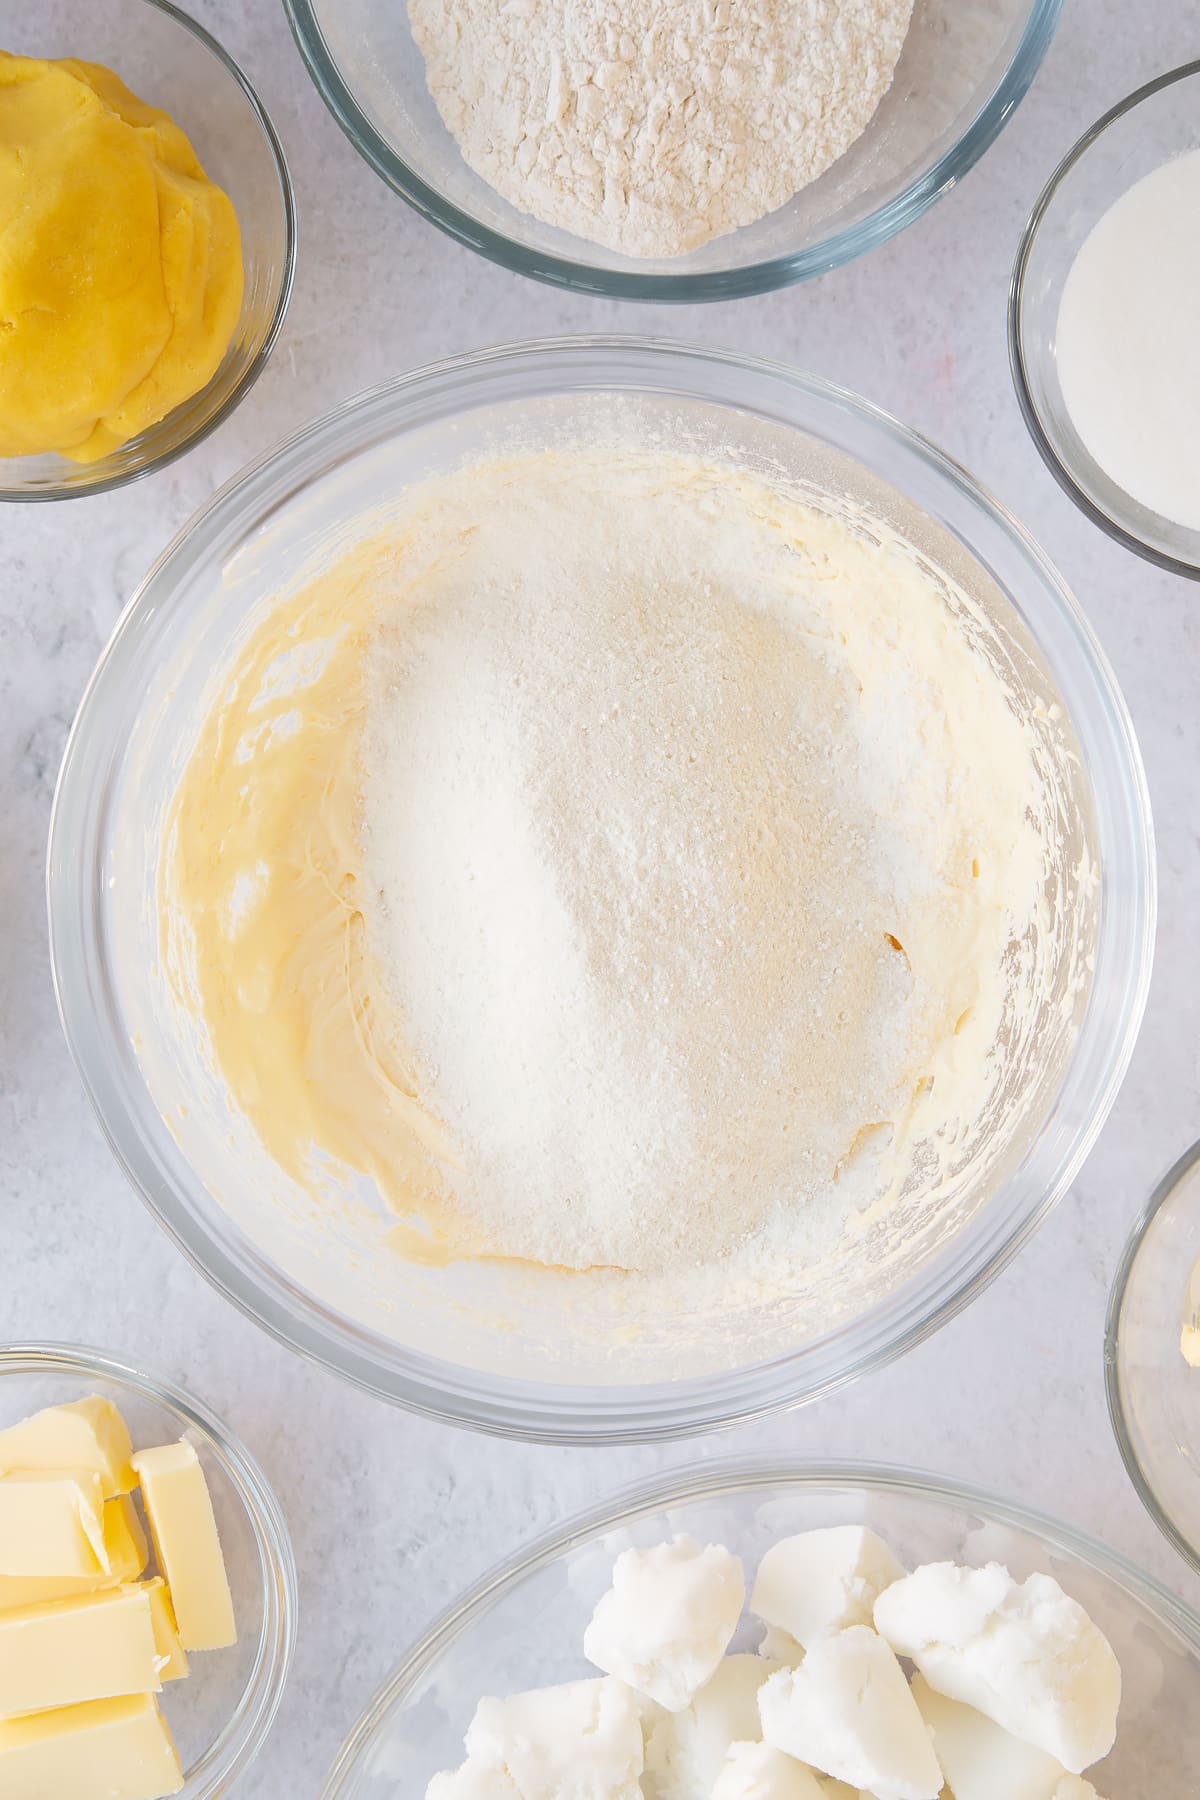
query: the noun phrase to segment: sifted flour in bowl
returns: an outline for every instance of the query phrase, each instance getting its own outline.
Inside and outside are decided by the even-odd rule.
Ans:
[[[413,487],[386,531],[268,610],[222,682],[169,818],[162,881],[165,925],[233,1097],[280,1166],[318,1190],[330,1160],[366,1173],[403,1221],[400,1249],[423,1260],[502,1257],[654,1284],[718,1270],[720,1291],[790,1282],[889,1198],[915,1205],[990,1132],[1002,1066],[1022,1061],[1039,959],[1054,951],[1037,925],[1052,848],[1030,733],[971,626],[912,552],[876,525],[701,456],[612,448],[513,453]]]
[[[1008,854],[1022,839],[1019,732],[1000,704],[969,735],[949,716],[947,687],[965,674],[920,586],[874,568],[862,547],[807,522],[806,542],[791,545],[765,494],[686,463],[632,466],[583,458],[474,472],[469,497],[473,533],[425,587],[421,602],[383,626],[364,741],[364,871],[380,901],[371,941],[425,1078],[421,1089],[472,1170],[457,1199],[486,1242],[542,1263],[650,1268],[717,1257],[799,1193],[826,1189],[865,1136],[900,1129],[937,1047],[976,1001],[978,933],[1001,929],[994,865],[981,885],[977,854]],[[891,602],[895,621],[866,668],[846,656],[856,612]],[[969,765],[983,749],[997,753],[999,776]]]
[[[410,25],[425,59],[428,91],[466,160],[505,200],[544,222],[636,258],[678,256],[772,211],[825,171],[861,136],[891,84],[907,33],[914,0],[692,0],[667,7],[653,0],[409,0]]]

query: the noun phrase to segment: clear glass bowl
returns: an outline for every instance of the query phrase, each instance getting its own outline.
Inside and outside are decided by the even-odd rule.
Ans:
[[[1020,1578],[1039,1570],[1051,1574],[1082,1604],[1109,1638],[1122,1665],[1125,1689],[1113,1753],[1089,1775],[1108,1800],[1141,1800],[1183,1792],[1200,1755],[1200,1617],[1114,1552],[1065,1525],[989,1494],[899,1469],[797,1462],[774,1465],[758,1461],[712,1465],[689,1476],[677,1470],[624,1493],[524,1549],[463,1596],[428,1630],[373,1699],[342,1748],[320,1800],[417,1800],[433,1773],[461,1762],[463,1737],[477,1699],[596,1674],[581,1654],[582,1637],[595,1603],[609,1585],[613,1560],[624,1547],[649,1545],[681,1532],[729,1546],[752,1568],[769,1544],[787,1534],[840,1523],[864,1523],[878,1532],[908,1565],[947,1559],[978,1565],[998,1559]],[[752,1648],[755,1634],[749,1630],[733,1647]]]
[[[1141,87],[1099,119],[1068,153],[1043,190],[1023,234],[1010,285],[1008,323],[1011,368],[1022,415],[1044,463],[1076,505],[1111,537],[1155,564],[1181,575],[1200,579],[1200,535],[1151,510],[1119,487],[1092,457],[1074,427],[1063,396],[1057,365],[1057,323],[1064,284],[1084,241],[1107,210],[1140,179],[1182,151],[1198,147],[1196,119],[1200,114],[1200,61],[1194,61]],[[1194,222],[1180,220],[1181,229],[1192,229]]]
[[[1005,1265],[1070,1183],[1109,1108],[1126,1066],[1144,1005],[1153,942],[1154,878],[1147,790],[1130,722],[1107,665],[1081,612],[1020,526],[932,446],[855,397],[805,374],[726,353],[616,339],[581,339],[513,347],[445,361],[350,402],[247,470],[213,499],[164,554],[126,609],[85,696],[66,752],[52,822],[48,873],[52,959],[67,1038],[114,1151],[168,1232],[222,1291],[277,1336],[379,1395],[429,1414],[505,1434],[562,1442],[654,1440],[715,1427],[809,1399],[892,1358],[958,1311]],[[1001,1128],[965,1176],[953,1205],[889,1215],[887,1247],[834,1295],[823,1282],[792,1298],[786,1318],[732,1301],[710,1339],[685,1318],[644,1320],[641,1337],[598,1339],[590,1309],[572,1304],[569,1282],[503,1263],[422,1270],[384,1245],[389,1220],[371,1192],[346,1184],[316,1202],[272,1164],[213,1072],[204,1036],[178,1017],[161,971],[156,878],[164,811],[247,621],[303,569],[347,546],[408,483],[503,447],[606,431],[617,417],[620,441],[687,443],[854,498],[906,536],[931,567],[970,592],[990,624],[1014,705],[1073,728],[1061,773],[1069,829],[1052,909],[1080,912],[1075,969],[1064,954],[1056,985],[1040,994],[1038,1050],[1003,1092]],[[690,1333],[685,1353],[662,1341],[677,1328]],[[1075,883],[1094,864],[1099,881],[1085,892]]]
[[[210,1490],[233,1595],[239,1640],[232,1649],[195,1655],[190,1677],[163,1690],[162,1703],[187,1777],[179,1800],[214,1800],[230,1791],[260,1751],[278,1711],[294,1650],[298,1599],[296,1574],[288,1531],[278,1503],[256,1463],[232,1433],[192,1397],[164,1381],[92,1349],[59,1344],[19,1344],[0,1348],[0,1426],[11,1424],[41,1408],[98,1394],[116,1404],[128,1424],[136,1449],[185,1437],[197,1450]]]
[[[327,106],[365,160],[423,216],[469,247],[512,270],[585,293],[687,303],[759,293],[825,273],[896,234],[964,176],[995,138],[1031,84],[1054,33],[1062,0],[916,0],[906,45],[891,89],[862,137],[824,176],[768,217],[677,259],[632,259],[543,224],[506,202],[466,165],[427,92],[423,59],[409,31],[406,0],[284,0],[300,50]]]
[[[1197,1142],[1168,1170],[1136,1223],[1121,1258],[1110,1297],[1105,1340],[1105,1377],[1110,1418],[1126,1468],[1146,1509],[1179,1553],[1200,1572],[1200,1369],[1188,1367],[1181,1352],[1180,1335],[1187,1307],[1190,1274],[1200,1260],[1200,1146]]]
[[[280,330],[292,287],[296,249],[295,204],[284,154],[268,115],[239,67],[202,27],[165,0],[38,0],[38,5],[13,8],[6,24],[5,50],[45,58],[75,57],[108,65],[142,99],[167,111],[188,135],[205,170],[230,194],[240,223],[246,284],[240,318],[220,367],[207,385],[153,426],[93,463],[77,463],[56,454],[0,459],[0,501],[58,500],[98,493],[145,475],[173,460],[207,435],[239,404],[260,374]]]

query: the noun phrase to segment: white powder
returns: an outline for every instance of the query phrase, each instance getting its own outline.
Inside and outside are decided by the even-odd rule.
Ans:
[[[892,81],[909,25],[913,0],[690,0],[664,7],[660,0],[408,0],[412,30],[425,59],[429,92],[469,165],[513,205],[547,223],[634,257],[670,257],[772,212],[826,170],[864,131]]]
[[[1056,330],[1058,372],[1067,409],[1084,446],[1110,479],[1142,505],[1186,528],[1200,531],[1200,148],[1175,158],[1139,180],[1099,219],[1081,248],[1064,284]]]
[[[850,1205],[837,1186],[844,1164],[879,1139],[902,1138],[938,1046],[976,1004],[981,1013],[1012,929],[995,884],[1026,881],[1028,757],[1001,690],[968,651],[934,588],[896,558],[741,476],[693,460],[575,453],[513,458],[434,484],[415,514],[403,555],[408,603],[394,611],[375,650],[366,736],[363,842],[368,925],[417,1068],[419,1099],[447,1125],[463,1165],[446,1179],[475,1236],[502,1253],[571,1268],[610,1265],[646,1271],[711,1261],[808,1204]],[[959,1065],[980,1075],[996,1019],[981,1016],[979,1044],[960,1040]]]

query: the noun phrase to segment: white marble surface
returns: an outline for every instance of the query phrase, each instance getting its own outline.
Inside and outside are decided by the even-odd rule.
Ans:
[[[301,1571],[303,1618],[295,1673],[269,1750],[239,1793],[292,1799],[314,1792],[348,1726],[404,1647],[461,1585],[523,1538],[640,1473],[717,1454],[767,1449],[906,1460],[1020,1495],[1094,1530],[1200,1601],[1200,1592],[1141,1511],[1110,1440],[1101,1384],[1101,1334],[1107,1288],[1128,1224],[1161,1171],[1200,1130],[1200,705],[1200,588],[1158,573],[1112,546],[1077,514],[1044,472],[1023,430],[1008,380],[1004,328],[1005,287],[1018,232],[1045,175],[1081,129],[1134,84],[1197,53],[1194,0],[1069,0],[1059,37],[1031,95],[977,171],[911,230],[872,256],[814,284],[735,305],[668,311],[579,299],[521,281],[459,249],[407,210],[357,158],[310,87],[276,0],[195,0],[201,17],[243,62],[274,116],[295,174],[301,225],[299,275],[290,315],[269,369],[239,413],[185,461],[120,493],[63,506],[6,510],[0,528],[0,1338],[55,1337],[104,1345],[185,1382],[230,1420],[261,1458],[288,1509]],[[1155,804],[1163,891],[1156,980],[1133,1069],[1101,1141],[1071,1196],[1015,1264],[968,1313],[902,1362],[816,1407],[720,1438],[660,1452],[561,1452],[481,1441],[392,1412],[280,1348],[215,1295],[173,1249],[112,1164],[63,1046],[50,988],[42,890],[44,844],[55,773],[71,717],[90,669],[133,584],[190,512],[244,461],[351,391],[433,357],[518,336],[595,329],[647,330],[791,359],[848,384],[929,433],[990,486],[1039,537],[1085,604],[1121,678],[1139,730]]]

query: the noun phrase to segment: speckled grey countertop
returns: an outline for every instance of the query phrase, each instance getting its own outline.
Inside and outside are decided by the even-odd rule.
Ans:
[[[35,1336],[93,1342],[185,1382],[229,1420],[261,1458],[288,1511],[300,1567],[303,1615],[295,1672],[274,1737],[240,1794],[291,1800],[313,1793],[355,1716],[406,1645],[463,1584],[525,1537],[640,1473],[721,1453],[779,1450],[900,1460],[995,1486],[1089,1527],[1199,1602],[1200,1590],[1142,1513],[1111,1442],[1101,1383],[1101,1338],[1107,1287],[1130,1220],[1167,1164],[1200,1132],[1200,588],[1157,572],[1112,546],[1076,512],[1047,476],[1023,430],[1008,379],[1003,311],[1018,231],[1046,175],[1080,130],[1139,81],[1197,54],[1195,0],[1068,0],[1061,32],[1031,94],[981,166],[917,225],[872,256],[818,282],[751,302],[671,311],[575,298],[518,279],[458,248],[410,212],[356,157],[308,83],[277,0],[195,0],[199,16],[243,63],[274,117],[294,172],[300,216],[298,285],[278,349],[249,401],[203,446],[162,474],[104,498],[0,513],[0,1339]],[[1157,968],[1144,1030],[1122,1096],[1076,1188],[1014,1265],[964,1316],[899,1364],[808,1410],[680,1449],[565,1453],[472,1438],[390,1411],[280,1348],[221,1300],[175,1252],[112,1163],[66,1053],[50,992],[42,866],[54,779],[74,706],[122,603],[159,549],[215,487],[249,458],[350,392],[438,355],[523,336],[615,328],[671,335],[792,360],[851,386],[927,433],[984,481],[1038,537],[1085,605],[1124,687],[1141,740],[1155,806],[1162,889]]]

